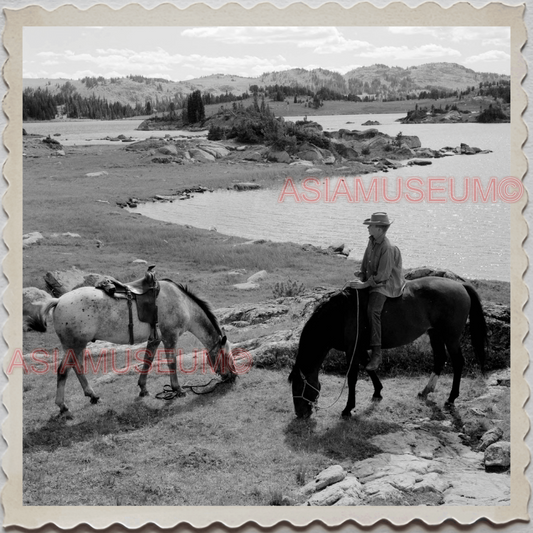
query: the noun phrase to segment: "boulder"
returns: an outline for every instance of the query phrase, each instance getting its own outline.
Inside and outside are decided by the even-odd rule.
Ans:
[[[258,152],[255,151],[245,155],[243,159],[249,161],[261,162],[263,159],[262,155]]]
[[[376,136],[367,141],[364,145],[364,147],[370,149],[370,150],[381,149],[385,147],[386,145],[390,145],[391,143],[391,138],[386,136],[383,136],[379,135],[381,136]]]
[[[413,149],[420,148],[421,146],[421,142],[418,136],[401,135],[401,141],[402,145],[406,145],[409,148]]]
[[[341,465],[333,465],[322,471],[310,482],[303,487],[300,492],[303,494],[312,494],[340,481],[344,480],[346,476],[346,472]]]
[[[165,155],[178,155],[178,151],[175,145],[169,144],[158,148],[158,152]]]
[[[277,369],[290,366],[294,361],[298,347],[298,339],[267,341],[261,339],[261,342],[257,348],[252,350],[248,350],[252,357],[254,366],[258,368],[264,368]]]
[[[285,315],[289,312],[289,306],[281,304],[268,304],[244,304],[238,305],[232,308],[224,308],[217,311],[217,316],[221,324],[230,324],[235,321],[246,321],[249,325],[261,323],[271,319]]]
[[[436,156],[436,152],[428,148],[421,148],[423,149],[419,149],[415,150],[416,157],[421,158],[427,159],[428,158],[433,158]]]
[[[140,141],[135,142],[126,146],[125,150],[132,151],[134,150],[139,151],[148,151],[153,149],[157,149],[163,146],[167,145],[167,141],[164,139],[159,139],[151,138],[153,139],[148,139]]]
[[[496,427],[489,430],[481,437],[480,442],[478,446],[478,451],[485,451],[487,448],[501,439],[503,435],[503,431],[500,427]]]
[[[272,150],[267,153],[267,157],[268,161],[270,161],[280,163],[290,163],[291,161],[290,155],[285,151],[274,151]]]
[[[412,160],[408,162],[408,165],[412,166],[415,165],[422,166],[431,165],[432,163],[431,161],[425,160]]]
[[[506,441],[502,441],[491,444],[485,451],[484,459],[485,469],[488,472],[500,472],[507,471],[510,467],[511,443]]]
[[[316,150],[312,149],[308,149],[308,150],[299,151],[296,155],[298,157],[303,160],[308,161],[314,162],[316,161],[321,162],[323,158],[321,154]]]
[[[453,272],[445,269],[439,269],[432,267],[424,267],[409,270],[404,274],[405,279],[410,280],[431,276],[436,277],[442,277],[455,280],[463,283],[466,280]]]
[[[415,152],[404,144],[402,144],[402,146],[393,151],[395,155],[396,156],[403,159],[409,159],[415,157]]]
[[[333,147],[337,153],[346,159],[350,160],[354,160],[358,158],[360,154],[353,148],[346,145],[342,143],[332,143]]]
[[[215,157],[209,153],[204,150],[197,148],[190,148],[189,151],[190,156],[197,161],[202,162],[213,162],[215,161]]]
[[[252,190],[256,190],[261,188],[260,184],[254,183],[245,182],[243,183],[238,183],[234,184],[233,188],[238,191]]]
[[[475,150],[468,145],[464,143],[461,143],[460,148],[460,154],[467,155],[473,155],[477,152]]]
[[[58,297],[73,289],[83,283],[87,274],[73,266],[69,271],[55,271],[47,272],[44,277],[44,281],[49,289],[55,297]]]
[[[36,243],[45,238],[44,237],[40,232],[30,232],[32,233],[25,234],[23,235],[23,239],[22,243],[23,247],[24,248],[31,245]]]
[[[510,505],[510,481],[508,476],[497,476],[481,471],[459,473],[452,482],[452,486],[444,493],[444,505],[465,506],[470,506],[474,503],[479,506],[488,505],[492,506],[496,505],[501,506]]]
[[[100,177],[107,176],[109,172],[105,171],[96,171],[98,172],[94,172],[85,174],[86,177]]]
[[[249,282],[256,282],[260,280],[263,280],[267,275],[267,271],[265,270],[261,270],[250,276],[247,280]]]
[[[230,154],[229,150],[222,146],[214,144],[199,144],[198,148],[208,153],[217,159],[226,157]]]
[[[291,163],[290,162],[290,166],[298,166],[296,165],[303,166],[312,167],[313,165],[314,164],[310,161],[302,160],[297,160]]]

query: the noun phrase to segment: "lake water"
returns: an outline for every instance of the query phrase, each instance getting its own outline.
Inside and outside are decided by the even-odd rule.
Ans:
[[[28,134],[50,135],[61,134],[57,138],[64,146],[85,145],[96,145],[117,144],[117,141],[106,141],[105,137],[116,137],[122,134],[135,140],[143,140],[152,137],[164,137],[167,133],[173,136],[196,137],[206,137],[208,132],[164,131],[137,131],[136,128],[144,121],[137,119],[125,119],[127,120],[105,121],[89,120],[63,121],[59,120],[38,122],[26,122],[23,126]]]
[[[447,198],[444,203],[412,202],[404,197],[398,202],[386,202],[380,194],[377,202],[350,199],[343,195],[334,202],[325,201],[324,194],[316,203],[296,202],[294,196],[286,196],[279,202],[285,180],[270,189],[242,192],[221,190],[213,193],[198,194],[189,200],[170,203],[149,203],[139,206],[135,211],[151,218],[208,229],[215,226],[220,233],[254,239],[265,239],[327,246],[343,242],[352,249],[354,257],[361,258],[367,241],[367,231],[361,222],[375,211],[387,211],[395,221],[388,236],[401,248],[406,268],[427,265],[449,269],[465,277],[508,281],[510,277],[510,205],[501,201],[455,203]],[[492,177],[499,179],[510,175],[510,124],[430,124],[404,125],[395,121],[404,114],[367,115],[311,117],[328,132],[343,128],[361,130],[374,127],[394,137],[400,131],[405,135],[418,135],[423,146],[435,149],[464,143],[493,151],[489,154],[449,157],[432,160],[432,165],[423,167],[407,167],[384,174],[363,176],[360,181],[367,189],[373,178],[385,179],[390,198],[397,192],[398,177],[405,184],[408,178],[419,177],[425,185],[430,177],[454,177],[457,183],[455,194],[461,196],[466,178],[479,177],[484,188]],[[169,132],[144,132],[135,130],[141,120],[97,121],[25,123],[27,133],[52,134],[61,133],[60,141],[67,146],[74,144],[106,144],[101,138],[122,134],[138,139],[164,135]],[[312,186],[325,193],[325,174],[317,174],[318,182]],[[339,174],[331,170],[329,189],[333,194]],[[368,119],[380,121],[380,126],[363,126]],[[353,180],[346,176],[346,183],[353,196]],[[449,181],[444,181],[444,188],[449,190]],[[304,117],[287,117],[288,121]],[[299,195],[305,192],[297,185]],[[181,132],[171,131],[174,137]],[[436,197],[447,197],[446,192]]]

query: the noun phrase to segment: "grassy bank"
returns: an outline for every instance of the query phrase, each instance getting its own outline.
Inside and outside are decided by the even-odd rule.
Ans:
[[[435,100],[433,99],[407,100],[384,102],[380,101],[362,102],[338,101],[323,101],[323,105],[317,109],[307,107],[302,103],[295,104],[291,100],[288,105],[284,102],[269,101],[268,104],[273,113],[277,116],[308,116],[308,118],[315,116],[338,115],[394,114],[407,112],[414,109],[416,105],[420,108],[442,107],[456,105],[462,110],[479,112],[480,108],[484,109],[495,102],[492,98],[477,97],[460,100],[454,97]],[[210,116],[220,111],[220,105],[209,105],[205,108],[206,116]],[[245,107],[253,104],[253,98],[242,101]],[[230,108],[232,104],[225,104],[225,108]]]
[[[233,183],[253,180],[267,186],[283,182],[288,175],[298,180],[300,171],[282,164],[267,166],[232,165],[224,163],[182,166],[155,165],[137,154],[120,150],[113,146],[69,147],[65,158],[34,158],[25,160],[24,175],[24,233],[39,231],[46,237],[43,241],[24,250],[24,286],[44,287],[42,277],[49,270],[62,270],[75,266],[83,270],[106,273],[127,281],[140,277],[146,266],[132,264],[133,259],[143,259],[156,264],[159,275],[190,284],[216,306],[225,306],[243,299],[259,301],[271,296],[275,283],[293,277],[310,289],[316,285],[341,286],[353,275],[354,264],[337,258],[303,251],[300,246],[281,243],[266,243],[258,245],[237,245],[244,240],[208,231],[152,220],[121,209],[115,203],[133,197],[143,199],[159,194],[170,195],[183,188],[201,184],[210,188],[231,187]],[[265,269],[271,274],[269,282],[259,290],[243,294],[228,284],[226,272],[236,269],[245,269],[245,278],[258,270]],[[79,234],[81,238],[49,236],[66,231]],[[85,173],[105,170],[109,175],[88,178]]]

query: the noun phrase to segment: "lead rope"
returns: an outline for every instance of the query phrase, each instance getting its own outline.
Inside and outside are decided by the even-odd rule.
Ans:
[[[194,394],[199,395],[209,394],[214,392],[217,386],[226,382],[230,380],[231,376],[219,381],[217,378],[213,378],[208,382],[204,384],[198,385],[183,385],[180,389],[186,389],[191,390]],[[170,401],[181,395],[181,391],[176,391],[172,389],[171,385],[167,384],[163,386],[163,391],[155,395],[155,399]],[[203,392],[198,392],[194,389],[208,387],[213,381],[217,382],[215,386],[211,389],[207,391]],[[211,352],[217,345],[210,350]]]
[[[353,351],[348,370],[345,376],[343,384],[340,392],[337,398],[333,403],[328,406],[324,407],[320,407],[315,403],[315,408],[317,411],[321,409],[323,410],[327,410],[334,406],[338,402],[342,395],[344,389],[346,385],[350,371],[351,370],[358,342],[359,332],[359,292],[356,288],[357,302],[357,311],[356,315],[357,317],[356,321],[357,329],[356,337]]]

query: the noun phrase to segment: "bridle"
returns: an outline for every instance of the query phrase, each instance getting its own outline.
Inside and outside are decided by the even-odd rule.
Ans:
[[[293,399],[301,399],[305,401],[310,405],[316,409],[318,409],[318,400],[320,396],[320,390],[309,382],[301,370],[299,369],[300,376],[304,384],[301,395],[293,395]],[[304,393],[307,386],[317,392],[317,395],[314,401],[312,401],[305,397]]]
[[[301,395],[293,395],[293,399],[301,399],[305,401],[317,411],[320,409],[329,409],[335,405],[339,401],[347,381],[349,374],[351,370],[358,342],[359,332],[359,293],[356,289],[357,303],[356,307],[357,311],[357,317],[356,321],[357,327],[357,332],[353,351],[349,366],[340,392],[336,400],[331,404],[325,407],[318,407],[318,401],[320,394],[320,390],[313,386],[307,379],[300,368],[299,370],[300,376],[304,384]],[[304,396],[306,386],[308,386],[318,393],[314,401],[310,400]]]

